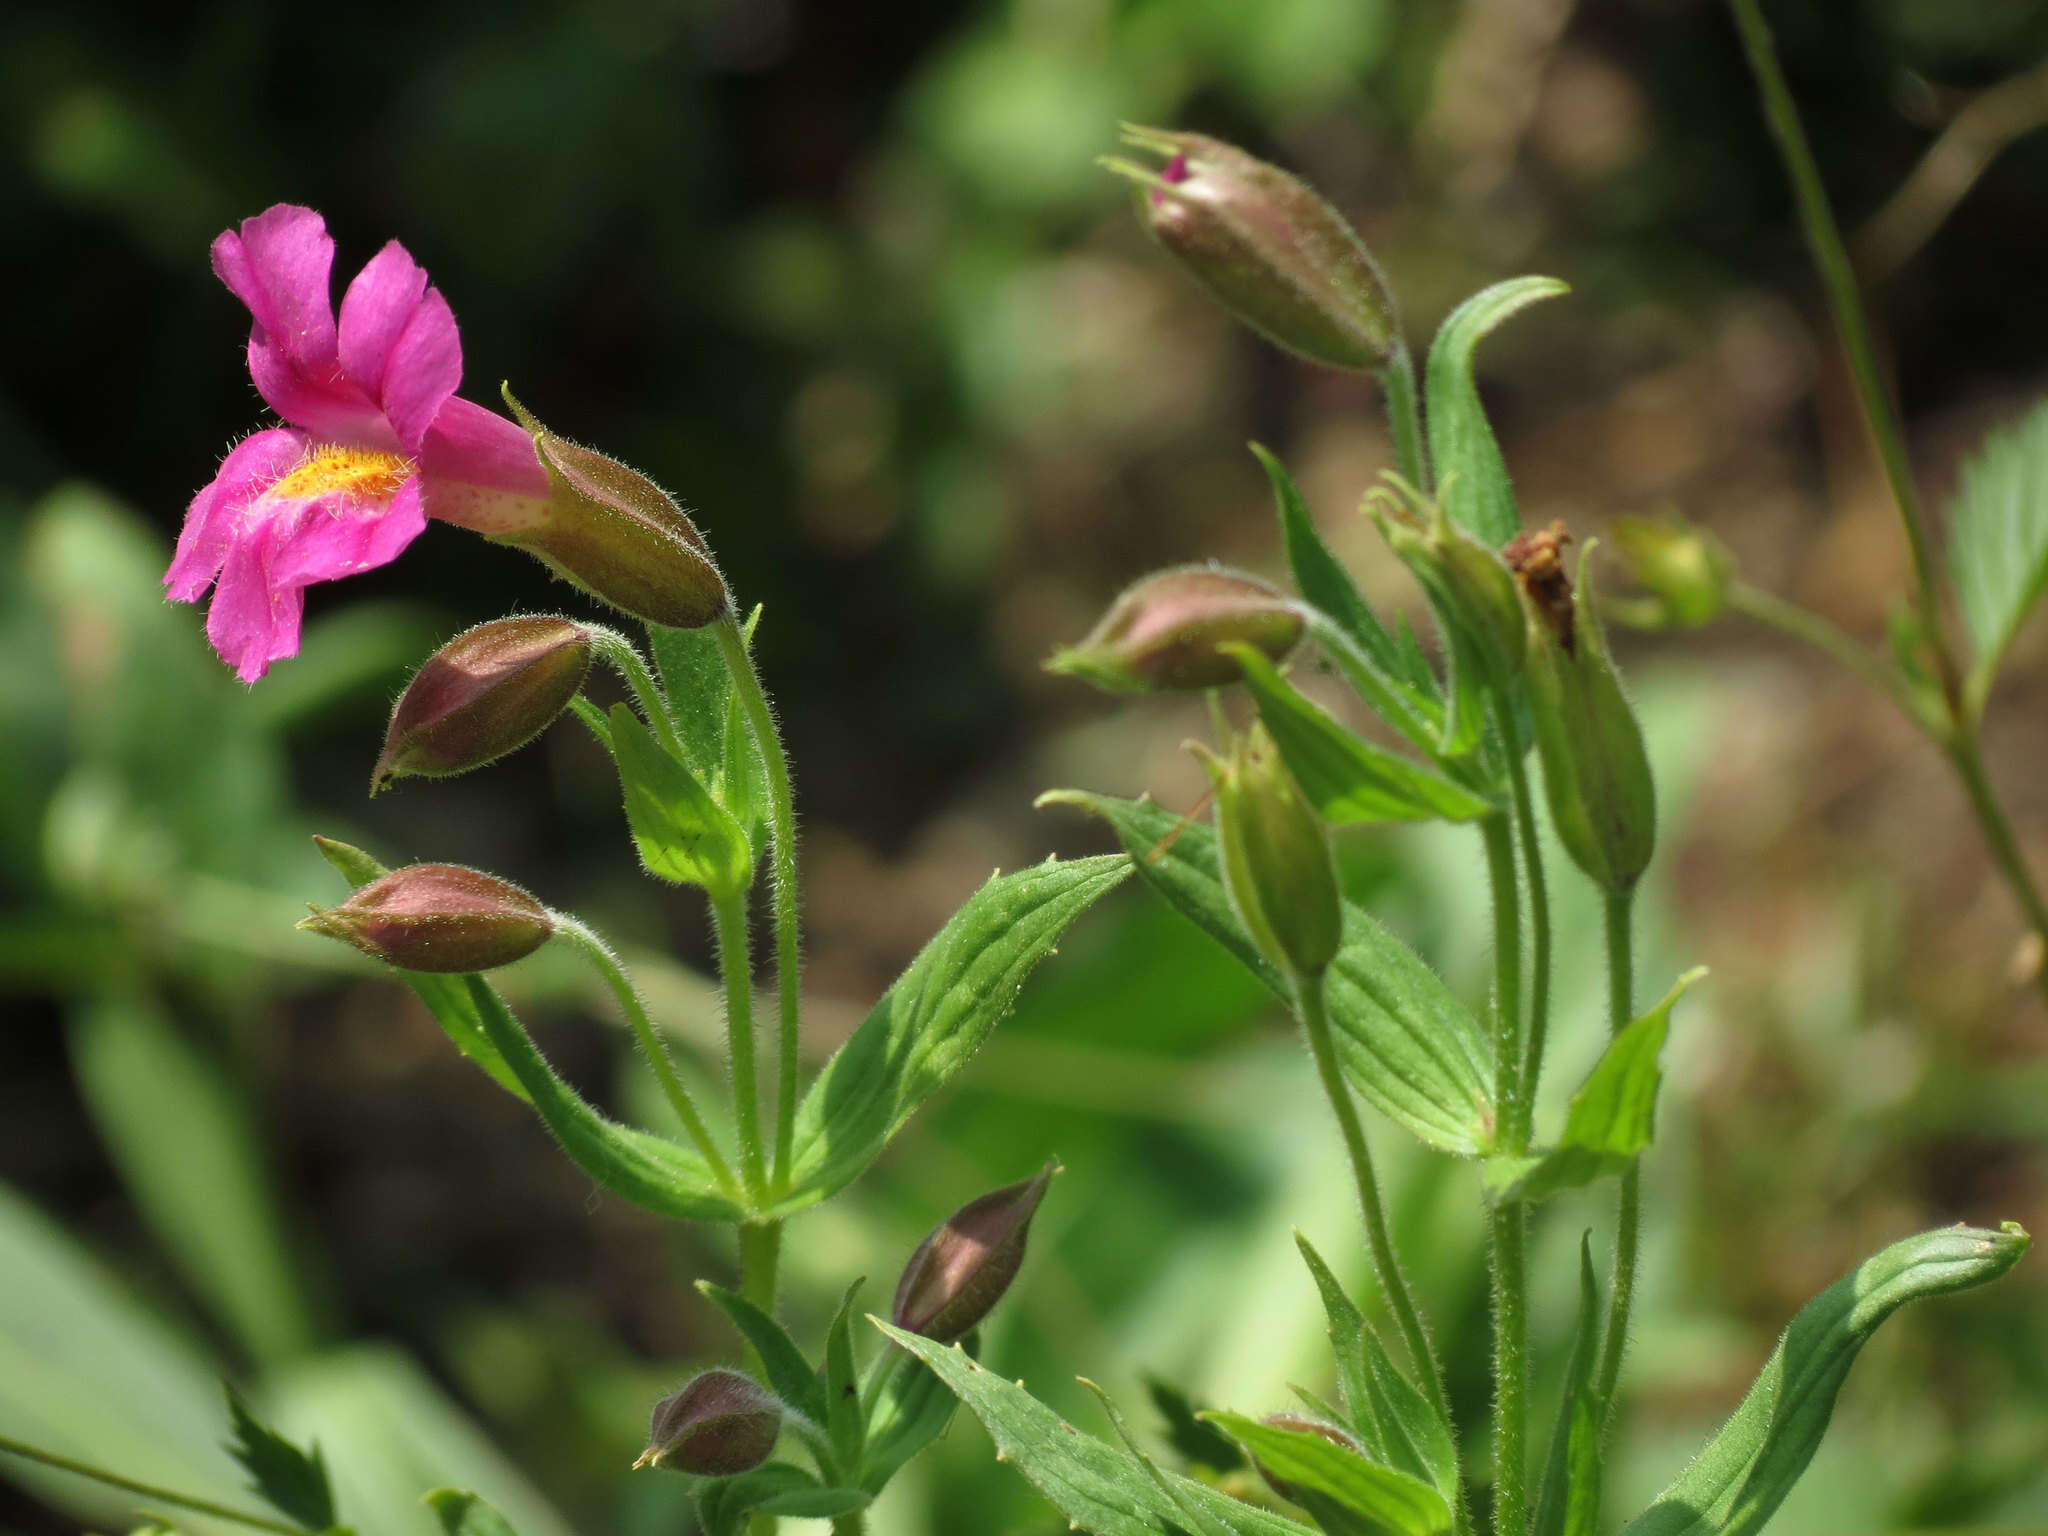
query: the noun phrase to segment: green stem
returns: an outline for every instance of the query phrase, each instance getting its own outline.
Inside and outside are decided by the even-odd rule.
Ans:
[[[773,1314],[783,1223],[778,1221],[744,1223],[739,1228],[741,1279],[741,1294],[764,1311]]]
[[[1365,1224],[1369,1250],[1377,1281],[1394,1315],[1416,1369],[1447,1427],[1452,1423],[1448,1393],[1441,1365],[1394,1250],[1368,1142],[1338,1063],[1325,1004],[1322,979],[1302,979],[1297,988],[1297,1009],[1305,1030],[1322,1087],[1336,1115],[1354,1175]]]
[[[1510,743],[1504,743],[1511,786],[1513,816],[1527,878],[1532,953],[1531,990],[1527,1036],[1522,1048],[1516,1120],[1509,1132],[1511,1146],[1518,1151],[1527,1147],[1532,1133],[1534,1099],[1539,1088],[1547,1037],[1552,960],[1552,933],[1545,867],[1524,758]],[[1502,718],[1507,719],[1505,697],[1501,700]]]
[[[1400,342],[1394,355],[1379,374],[1394,442],[1397,469],[1403,478],[1425,495],[1430,491],[1430,474],[1421,419],[1417,384],[1412,356],[1404,342]]]
[[[761,1132],[752,1001],[752,980],[745,893],[710,893],[717,957],[724,990],[736,1129],[738,1134],[742,1177],[750,1199],[758,1201],[765,1191],[764,1157]]]
[[[716,624],[717,633],[740,702],[747,716],[769,778],[779,1007],[777,1114],[774,1155],[774,1188],[785,1191],[790,1175],[800,1069],[801,983],[797,848],[789,770],[776,723],[743,635],[730,615]]]
[[[155,1502],[176,1506],[209,1516],[288,1536],[306,1536],[301,1527],[239,1510],[231,1507],[123,1476],[1,1435],[0,1451],[17,1456],[141,1496]]]
[[[664,694],[636,645],[623,633],[601,626],[590,626],[595,652],[617,670],[634,696],[640,711],[667,752],[681,764],[688,761]]]
[[[1614,1392],[1620,1373],[1637,1274],[1640,1219],[1640,1158],[1631,1162],[1621,1176],[1610,1307],[1600,1361],[1597,1400],[1605,1404],[1611,1420]],[[1610,893],[1604,897],[1610,1028],[1617,1035],[1633,1017],[1632,892]]]
[[[865,1510],[855,1510],[834,1518],[832,1525],[832,1536],[866,1536]]]
[[[1881,693],[1934,740],[1945,743],[1949,732],[1944,722],[1916,699],[1901,674],[1825,618],[1745,582],[1737,581],[1728,589],[1728,606],[1737,612],[1819,650],[1841,664]]]
[[[620,1005],[665,1094],[686,1131],[725,1192],[737,1198],[739,1190],[731,1168],[708,1130],[684,1084],[680,1081],[664,1043],[652,1023],[643,1002],[620,962],[603,940],[583,923],[563,913],[554,913],[559,933],[570,940],[598,971]]]
[[[2021,852],[2014,829],[1990,784],[1974,727],[1965,727],[1944,747],[1964,786],[1988,846],[2034,933],[2048,946],[2048,909]],[[2048,964],[2037,970],[2035,981],[2048,997]]]
[[[1496,1124],[1495,1141],[1497,1150],[1513,1154],[1526,1150],[1526,1144],[1515,1139],[1518,1129],[1526,1126],[1527,1116],[1521,1100],[1520,959],[1519,893],[1511,824],[1508,814],[1496,811],[1479,822],[1486,853],[1493,906],[1495,974],[1494,1033]]]
[[[1804,230],[1847,358],[1854,387],[1900,517],[1912,560],[1917,604],[1952,712],[1960,704],[1960,672],[1942,625],[1930,545],[1897,411],[1882,381],[1857,279],[1757,0],[1730,0],[1734,16],[1795,196]]]

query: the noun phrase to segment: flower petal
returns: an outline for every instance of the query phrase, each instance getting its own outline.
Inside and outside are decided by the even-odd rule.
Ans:
[[[270,575],[271,558],[280,534],[277,519],[258,520],[229,548],[208,614],[206,632],[217,653],[234,668],[243,682],[252,684],[264,676],[270,662],[297,652],[303,607],[303,587],[277,588]]]
[[[281,203],[216,238],[212,250],[214,271],[249,309],[253,322],[248,348],[248,366],[260,394],[286,421],[322,437],[383,448],[399,446],[371,398],[342,377],[330,288],[334,246],[320,215],[306,208]]]
[[[292,429],[275,428],[257,432],[237,443],[222,464],[214,480],[192,499],[171,564],[163,577],[169,601],[193,601],[200,597],[220,572],[240,533],[247,506],[303,459],[308,445],[305,434]]]
[[[425,529],[420,480],[416,475],[406,480],[387,503],[338,492],[304,504],[292,517],[281,519],[270,559],[270,579],[277,587],[303,586],[350,575],[389,563]]]
[[[552,489],[529,434],[514,422],[458,396],[447,400],[424,438],[419,455],[427,515],[491,536],[527,526],[547,511]]]
[[[462,364],[459,336],[453,314],[438,290],[427,287],[427,275],[396,240],[385,246],[351,283],[340,308],[339,361],[345,378],[379,406],[407,455],[417,454],[429,424],[460,383]]]

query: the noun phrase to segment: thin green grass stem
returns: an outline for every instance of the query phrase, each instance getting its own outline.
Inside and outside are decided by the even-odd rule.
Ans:
[[[306,1536],[301,1527],[137,1480],[0,1435],[0,1451],[135,1494],[156,1503],[175,1506],[212,1517],[287,1536]]]
[[[1641,1207],[1640,1157],[1631,1163],[1621,1176],[1610,1306],[1599,1365],[1598,1394],[1611,1422],[1615,1390],[1624,1354],[1637,1274]],[[1633,1018],[1633,966],[1632,943],[1633,891],[1605,895],[1605,924],[1610,1032],[1617,1035]]]

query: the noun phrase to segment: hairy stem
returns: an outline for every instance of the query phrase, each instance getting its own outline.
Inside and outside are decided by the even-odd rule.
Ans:
[[[1611,1420],[1614,1394],[1623,1358],[1637,1272],[1641,1207],[1639,1158],[1631,1162],[1621,1177],[1610,1306],[1600,1360],[1597,1394]],[[1605,920],[1610,1032],[1617,1035],[1633,1017],[1632,891],[1605,895]]]
[[[1526,1212],[1520,1202],[1498,1205],[1489,1212],[1491,1295],[1495,1350],[1494,1525],[1496,1536],[1525,1536],[1528,1517],[1526,1470],[1528,1378],[1527,1329]],[[1525,1151],[1528,1119],[1523,1099],[1520,1005],[1521,952],[1518,886],[1511,825],[1506,814],[1496,813],[1481,822],[1494,910],[1495,970],[1494,1031],[1497,1144],[1509,1153]]]
[[[301,1527],[137,1480],[0,1435],[0,1452],[14,1455],[138,1495],[155,1503],[173,1505],[212,1517],[287,1536],[306,1536]]]
[[[679,1079],[665,1045],[651,1021],[644,1004],[621,963],[601,938],[580,921],[561,913],[555,913],[558,928],[596,968],[619,1003],[668,1100],[691,1139],[726,1193],[737,1197],[740,1191],[732,1170],[706,1126],[684,1084]]]
[[[792,790],[787,760],[770,706],[741,631],[732,617],[719,620],[717,632],[738,697],[748,719],[768,776],[773,850],[773,892],[779,1008],[776,1115],[773,1182],[778,1193],[786,1188],[790,1173],[800,1071],[801,983],[798,864]]]
[[[1494,1037],[1496,1120],[1495,1144],[1498,1150],[1512,1154],[1526,1150],[1527,1111],[1521,1103],[1522,1038],[1520,1024],[1521,942],[1519,891],[1511,823],[1508,814],[1497,812],[1479,822],[1486,853],[1493,910],[1495,978]]]
[[[590,626],[595,653],[614,668],[626,683],[640,711],[666,751],[680,763],[688,761],[664,694],[637,646],[623,633],[601,626]]]
[[[1846,356],[1857,397],[1899,514],[1912,560],[1916,602],[1952,713],[1960,702],[1960,671],[1944,631],[1925,520],[1909,464],[1899,417],[1880,375],[1870,329],[1855,273],[1757,0],[1729,0],[1762,99],[1765,114],[1791,183],[1803,226]]]
[[[1518,1116],[1507,1132],[1509,1144],[1517,1150],[1527,1147],[1532,1131],[1533,1104],[1539,1086],[1547,1036],[1552,959],[1552,932],[1546,875],[1525,760],[1511,743],[1504,742],[1512,794],[1513,815],[1527,881],[1531,940],[1531,990],[1527,1032],[1520,1059],[1519,1089],[1515,1102]],[[1507,705],[1504,696],[1501,705],[1505,720]]]
[[[1302,980],[1297,989],[1297,1005],[1321,1084],[1335,1113],[1353,1171],[1376,1279],[1401,1331],[1415,1369],[1447,1425],[1452,1422],[1444,1376],[1432,1342],[1408,1286],[1393,1245],[1374,1166],[1362,1125],[1338,1065],[1320,977]]]
[[[753,1014],[750,949],[744,893],[710,893],[718,963],[726,1001],[726,1016],[734,1106],[734,1121],[738,1137],[742,1177],[750,1199],[759,1201],[765,1189],[764,1156],[760,1120]]]

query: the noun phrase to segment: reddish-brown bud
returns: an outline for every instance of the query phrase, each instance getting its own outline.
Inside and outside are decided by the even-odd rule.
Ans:
[[[496,537],[537,556],[559,574],[607,604],[644,621],[680,628],[700,628],[728,614],[729,594],[708,545],[687,513],[652,480],[611,458],[554,435],[505,390],[507,404],[532,437],[553,492],[545,514]]]
[[[395,705],[383,747],[372,774],[372,794],[396,778],[415,776],[444,777],[478,768],[530,742],[566,708],[588,675],[593,651],[592,632],[584,625],[554,616],[518,616],[481,624],[448,642],[422,665]]]
[[[892,1322],[897,1327],[946,1344],[962,1337],[987,1315],[1015,1279],[1023,1261],[1030,1222],[1059,1166],[1050,1163],[1033,1178],[984,1195],[962,1207],[925,1238],[904,1268],[893,1303]]]
[[[1158,172],[1132,161],[1111,157],[1101,163],[1138,184],[1140,214],[1152,234],[1230,311],[1276,343],[1312,361],[1353,371],[1384,368],[1400,347],[1396,307],[1384,277],[1364,243],[1331,205],[1299,179],[1224,142],[1203,136],[1127,125],[1125,143],[1168,157]]]
[[[520,887],[479,871],[452,865],[424,864],[398,869],[356,890],[343,906],[317,910],[297,926],[344,941],[373,958],[407,971],[467,974],[503,966],[531,954],[553,934],[557,923],[550,911]]]
[[[1189,566],[1160,572],[1143,579],[1121,594],[1086,638],[1073,647],[1062,649],[1045,663],[1045,670],[1077,676],[1109,692],[1138,693],[1192,691],[1242,681],[1242,667],[1222,647],[1231,642],[1249,645],[1277,663],[1285,659],[1301,640],[1307,623],[1303,607],[1278,589],[1248,574],[1213,566]]]
[[[648,1447],[634,1464],[635,1469],[652,1466],[708,1477],[728,1477],[754,1469],[768,1458],[779,1435],[783,1406],[779,1400],[745,1374],[723,1367],[701,1372],[676,1393],[659,1401],[652,1412]]]
[[[1261,1421],[1265,1426],[1294,1432],[1312,1434],[1355,1454],[1364,1455],[1360,1442],[1343,1428],[1321,1419],[1291,1412],[1279,1412],[1265,1416]],[[1254,1465],[1274,1492],[1291,1502],[1303,1503],[1303,1492],[1291,1483],[1275,1475],[1254,1456]]]

